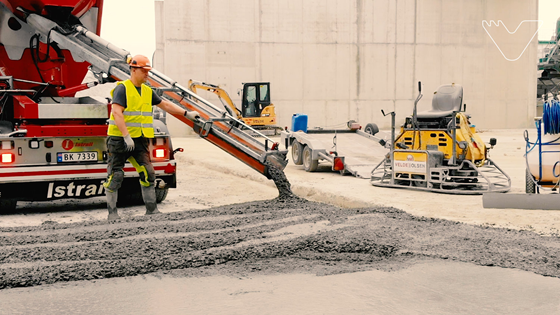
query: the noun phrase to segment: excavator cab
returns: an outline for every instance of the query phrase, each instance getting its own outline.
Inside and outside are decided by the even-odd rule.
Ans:
[[[271,104],[270,99],[270,82],[261,82],[259,83],[244,83],[243,89],[242,104],[242,113],[243,117],[260,117],[263,110],[265,108]]]
[[[241,109],[237,108],[230,97],[227,92],[217,85],[194,80],[189,80],[189,88],[192,92],[197,93],[197,89],[201,89],[216,94],[226,109],[228,114],[240,120],[245,124],[265,135],[275,135],[282,129],[276,125],[276,116],[274,104],[271,103],[270,88],[270,82],[243,83],[241,102]]]

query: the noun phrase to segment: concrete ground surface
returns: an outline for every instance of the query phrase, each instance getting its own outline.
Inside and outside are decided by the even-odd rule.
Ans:
[[[231,298],[229,303],[215,303],[216,313],[267,313],[266,305],[283,300],[298,301],[288,293],[308,285],[305,292],[329,285],[340,289],[337,283],[346,284],[339,301],[332,301],[333,311],[322,311],[326,294],[317,294],[292,307],[311,307],[298,313],[340,313],[347,309],[354,313],[378,311],[382,314],[406,313],[457,314],[537,314],[559,312],[557,289],[560,285],[560,240],[558,233],[558,211],[536,211],[483,209],[481,196],[460,196],[399,189],[372,187],[370,181],[327,171],[309,173],[290,163],[285,171],[295,196],[278,197],[278,191],[272,182],[202,139],[194,137],[174,139],[174,146],[185,148],[178,156],[178,186],[159,207],[163,214],[144,217],[144,206],[120,208],[122,220],[109,224],[103,199],[49,203],[23,203],[17,207],[19,213],[0,216],[0,290],[0,306],[19,314],[46,307],[40,298],[44,290],[59,303],[49,309],[54,313],[68,309],[83,310],[86,304],[68,298],[64,284],[71,282],[75,292],[91,289],[91,280],[103,291],[114,284],[106,278],[124,278],[117,296],[127,295],[126,303],[107,309],[87,308],[86,312],[118,311],[118,307],[141,305],[142,297],[130,297],[127,293],[136,290],[151,292],[153,281],[127,280],[131,276],[154,274],[162,291],[170,285],[170,276],[185,279],[173,284],[178,290],[201,277],[210,281],[218,281],[221,286],[206,286],[202,293],[187,295],[195,300],[187,306],[198,308],[194,313],[205,313],[207,304],[202,297],[215,301],[225,290]],[[523,192],[525,167],[522,131],[483,131],[482,140],[498,137],[498,145],[492,152],[492,158],[512,179],[512,192]],[[252,291],[257,294],[261,305],[240,305]],[[380,292],[356,297],[352,283],[363,287],[363,292]],[[369,273],[352,278],[351,274],[378,270],[391,274]],[[241,290],[237,278],[261,279],[247,282]],[[288,308],[268,313],[297,313]],[[502,295],[486,295],[500,289],[508,291]],[[360,282],[355,279],[368,277],[372,281]],[[521,280],[512,287],[511,277]],[[502,268],[514,270],[519,273],[502,272]],[[526,304],[527,298],[538,303]],[[168,313],[184,313],[183,309]],[[526,292],[528,287],[540,288]],[[37,303],[22,303],[31,300]]]

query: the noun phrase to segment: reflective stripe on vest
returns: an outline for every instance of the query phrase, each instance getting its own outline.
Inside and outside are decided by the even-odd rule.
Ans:
[[[137,138],[143,136],[147,138],[154,138],[152,107],[152,90],[147,85],[143,84],[141,86],[141,96],[138,92],[136,88],[130,80],[117,82],[117,84],[123,84],[126,92],[127,106],[123,112],[125,124],[129,133],[132,138]],[[113,136],[123,136],[116,124],[112,113],[109,120],[108,135]],[[111,92],[111,97],[113,97],[114,88]]]

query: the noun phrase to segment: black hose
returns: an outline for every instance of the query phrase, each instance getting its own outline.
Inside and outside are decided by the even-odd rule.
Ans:
[[[45,81],[43,77],[42,76],[40,69],[38,65],[38,62],[35,56],[34,45],[33,46],[34,40],[37,40],[37,54],[38,52],[39,40],[39,36],[37,33],[30,38],[30,46],[31,56],[34,64],[36,68],[40,78],[43,83],[45,83]]]

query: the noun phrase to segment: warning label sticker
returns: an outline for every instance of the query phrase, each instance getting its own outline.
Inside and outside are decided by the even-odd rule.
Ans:
[[[426,163],[426,155],[422,153],[410,153],[398,152],[399,154],[395,153],[395,157],[394,166],[395,172],[406,173],[412,173],[425,174],[427,170]]]

